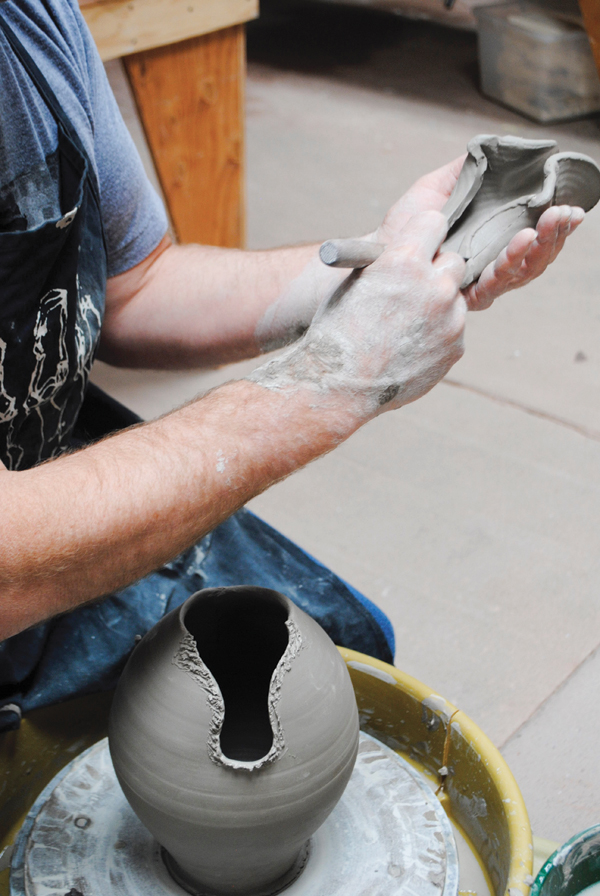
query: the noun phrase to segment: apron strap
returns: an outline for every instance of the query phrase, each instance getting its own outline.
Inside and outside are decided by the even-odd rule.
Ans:
[[[87,163],[90,180],[96,199],[99,205],[99,196],[95,173],[87,152],[71,122],[46,79],[35,62],[16,36],[2,15],[0,13],[0,28],[21,63],[29,75],[59,125],[79,151]]]

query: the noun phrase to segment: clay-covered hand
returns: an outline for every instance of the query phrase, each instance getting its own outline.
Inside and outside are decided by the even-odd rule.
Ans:
[[[584,211],[580,208],[572,208],[568,205],[548,208],[539,219],[536,231],[530,228],[520,231],[500,254],[497,259],[486,267],[478,279],[463,291],[469,310],[482,310],[488,308],[496,298],[508,291],[521,287],[541,275],[562,249],[566,239],[584,220]]]
[[[468,310],[482,310],[489,307],[496,298],[511,290],[519,288],[541,275],[563,248],[566,238],[583,222],[584,214],[583,209],[560,206],[547,209],[539,219],[536,230],[529,228],[520,231],[494,261],[487,266],[477,281],[465,288],[464,292]],[[463,156],[419,179],[390,210],[379,229],[373,236],[374,240],[385,244],[392,240],[412,214],[430,209],[439,210],[443,209],[454,189],[466,157]]]
[[[255,331],[255,338],[261,353],[266,353],[291,344],[301,337],[307,330],[319,305],[331,295],[349,272],[328,267],[322,263],[315,247],[313,255],[299,274],[291,280],[283,292],[268,307],[258,322]]]
[[[348,271],[329,267],[322,263],[315,248],[314,256],[297,277],[292,280],[282,294],[269,306],[257,325],[255,336],[261,351],[268,352],[294,342],[307,330],[320,304],[330,298],[343,280],[348,276]],[[392,245],[403,228],[415,213],[430,210],[442,210],[455,185],[465,157],[463,156],[448,165],[420,179],[410,189],[390,210],[381,226],[374,232],[361,237],[361,239]]]
[[[392,243],[412,216],[421,212],[432,210],[441,211],[446,204],[456,184],[467,155],[463,155],[442,167],[420,178],[410,188],[389,210],[380,226],[372,236],[375,241],[385,244]]]
[[[268,388],[285,391],[308,387],[323,398],[323,407],[341,404],[359,424],[383,411],[412,402],[430,390],[462,355],[466,306],[460,288],[465,266],[461,257],[453,253],[436,254],[448,228],[442,213],[430,211],[413,216],[397,234],[377,261],[362,271],[353,272],[327,301],[321,305],[304,337],[248,377]]]

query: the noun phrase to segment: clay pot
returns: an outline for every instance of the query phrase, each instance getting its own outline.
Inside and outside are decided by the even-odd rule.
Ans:
[[[353,689],[343,660],[322,628],[281,593],[246,586],[200,591],[160,621],[135,648],[118,685],[110,716],[109,743],[116,774],[132,809],[167,852],[166,862],[174,878],[191,893],[277,893],[302,871],[308,852],[307,841],[332,811],[352,773],[358,745],[358,716]]]

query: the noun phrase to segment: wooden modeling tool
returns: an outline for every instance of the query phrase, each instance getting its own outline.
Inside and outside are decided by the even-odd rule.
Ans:
[[[381,244],[360,239],[335,239],[324,242],[320,247],[319,254],[321,261],[331,267],[360,269],[366,267],[375,261],[382,253],[385,247]]]

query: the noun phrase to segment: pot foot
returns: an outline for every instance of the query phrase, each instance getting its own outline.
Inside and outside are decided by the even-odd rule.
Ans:
[[[311,843],[309,839],[303,846],[290,869],[280,877],[259,888],[238,890],[234,891],[229,888],[226,893],[230,895],[235,892],[239,896],[276,896],[285,890],[298,879],[304,870],[310,857]],[[170,875],[175,882],[193,896],[224,896],[224,891],[214,889],[203,885],[199,882],[194,882],[182,870],[166,850],[161,848],[162,859]]]

